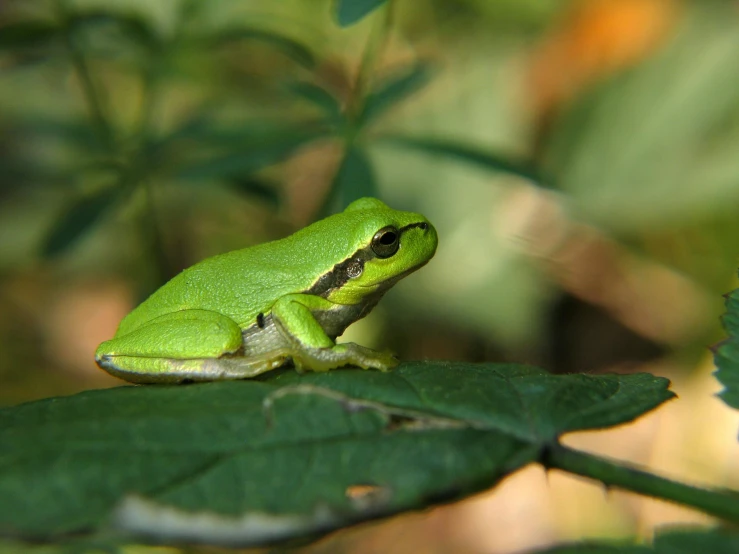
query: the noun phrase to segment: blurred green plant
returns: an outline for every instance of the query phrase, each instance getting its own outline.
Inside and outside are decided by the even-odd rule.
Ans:
[[[180,183],[226,183],[235,190],[280,205],[282,193],[255,177],[258,171],[285,160],[298,149],[315,140],[331,137],[342,142],[344,153],[330,189],[317,216],[342,209],[358,197],[378,195],[375,172],[366,151],[368,128],[391,108],[423,87],[432,76],[430,65],[419,60],[388,75],[376,75],[375,62],[384,45],[390,23],[391,2],[383,8],[387,15],[376,14],[356,80],[347,98],[321,80],[317,55],[307,46],[278,32],[245,23],[235,23],[208,31],[198,24],[203,5],[191,0],[182,2],[173,31],[167,35],[141,14],[98,9],[83,11],[59,0],[54,14],[25,16],[0,28],[0,48],[7,63],[18,67],[43,60],[46,64],[65,64],[74,72],[88,117],[86,121],[61,122],[40,118],[13,122],[27,132],[51,135],[76,152],[82,161],[70,170],[46,169],[49,174],[57,173],[77,191],[49,230],[40,250],[48,257],[60,256],[114,212],[129,204],[137,191],[145,198],[140,215],[142,228],[150,234],[149,251],[160,270],[159,282],[168,278],[153,191],[163,179]],[[259,41],[285,55],[301,68],[305,78],[289,79],[280,86],[285,94],[315,107],[318,115],[294,117],[291,113],[271,118],[253,119],[238,125],[219,123],[218,97],[200,98],[201,109],[166,129],[158,123],[158,113],[174,90],[173,79],[197,79],[181,69],[190,55],[214,56],[245,41]],[[425,141],[393,136],[377,137],[429,153],[463,159],[496,171],[528,172],[502,157],[483,154],[463,144]],[[125,124],[113,116],[115,109],[109,105],[116,72],[132,72],[142,93],[141,104],[134,122]],[[385,1],[338,1],[335,12],[340,25],[350,25],[384,6]],[[93,176],[95,184],[85,184]]]

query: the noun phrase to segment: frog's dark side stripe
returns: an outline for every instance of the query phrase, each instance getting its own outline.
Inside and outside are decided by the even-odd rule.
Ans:
[[[377,257],[370,245],[369,245],[358,250],[347,259],[335,265],[330,271],[323,275],[308,289],[302,293],[327,298],[333,290],[339,289],[352,278],[355,278],[362,274],[366,262]],[[427,222],[419,222],[406,225],[398,230],[401,240],[404,233],[409,230],[415,228],[426,228]]]

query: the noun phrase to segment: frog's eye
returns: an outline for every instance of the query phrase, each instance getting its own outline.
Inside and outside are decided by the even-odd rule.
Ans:
[[[375,234],[371,242],[371,247],[373,251],[378,258],[387,258],[392,256],[399,250],[399,233],[398,229],[392,226],[388,226],[381,229]]]

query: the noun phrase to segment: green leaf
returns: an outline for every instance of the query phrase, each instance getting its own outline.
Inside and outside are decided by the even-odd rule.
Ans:
[[[22,21],[9,24],[0,27],[0,50],[46,46],[50,43],[58,38],[61,30],[59,26],[51,23],[36,21]]]
[[[331,208],[341,211],[355,200],[365,197],[374,197],[378,195],[376,180],[373,168],[366,152],[353,144],[348,147],[336,174],[332,185],[330,197]]]
[[[337,20],[340,26],[345,27],[349,26],[359,21],[373,11],[385,4],[387,0],[337,0],[336,9],[336,14]]]
[[[92,127],[86,121],[76,120],[66,120],[41,116],[19,118],[16,123],[19,132],[24,132],[35,135],[35,139],[60,141],[66,145],[72,145],[88,155],[108,153],[108,151],[102,143]]]
[[[275,164],[289,157],[297,148],[310,141],[324,135],[324,131],[296,131],[251,138],[253,134],[250,130],[243,134],[237,130],[234,134],[212,134],[205,132],[198,133],[198,138],[213,145],[223,144],[231,146],[228,150],[187,165],[177,173],[180,178],[188,180],[207,180],[238,177],[247,175],[271,165]]]
[[[733,554],[739,551],[739,535],[734,531],[719,529],[706,530],[686,529],[676,529],[658,532],[652,545],[621,544],[602,542],[588,542],[563,545],[537,551],[536,554],[693,554],[700,553],[723,554]]]
[[[739,289],[737,289],[726,295],[726,313],[723,317],[722,321],[728,337],[713,347],[714,355],[714,362],[718,369],[715,373],[717,378],[725,388],[719,395],[729,406],[739,410]]]
[[[268,44],[280,51],[294,61],[308,69],[314,69],[316,65],[316,57],[312,50],[298,41],[267,29],[262,29],[251,27],[233,27],[226,29],[220,29],[211,37],[207,40],[214,46],[230,46],[233,42],[245,40],[254,40]]]
[[[388,80],[367,95],[363,109],[359,119],[361,124],[366,124],[379,116],[391,107],[427,84],[431,75],[431,69],[427,64],[420,63],[406,69],[400,74]]]
[[[255,198],[265,202],[273,208],[279,207],[281,200],[279,189],[276,184],[266,182],[263,180],[252,177],[238,178],[231,179],[228,183],[233,190],[248,197]]]
[[[542,176],[536,167],[530,164],[514,160],[506,156],[484,151],[477,147],[445,140],[420,138],[397,135],[383,135],[378,137],[379,141],[394,146],[409,148],[434,157],[443,156],[480,166],[484,169],[493,171],[513,174],[526,179],[539,186],[546,187],[551,187],[550,180]]]
[[[120,13],[104,10],[92,10],[69,15],[69,27],[72,32],[94,29],[101,26],[117,26],[123,34],[137,44],[149,50],[154,50],[161,46],[161,39],[158,32],[149,20],[141,15],[134,13]]]
[[[74,201],[71,206],[66,209],[52,226],[42,247],[42,254],[47,257],[53,257],[63,253],[75,244],[98,223],[101,218],[122,196],[124,192],[123,187],[108,187],[88,196],[85,196]]]
[[[490,364],[473,364],[458,362],[442,362],[428,363],[414,362],[405,364],[389,374],[366,372],[359,380],[354,372],[346,371],[300,375],[295,372],[283,372],[269,381],[275,384],[309,384],[328,387],[365,400],[389,402],[407,409],[426,411],[433,406],[434,413],[469,422],[481,427],[498,429],[523,440],[545,444],[565,432],[609,427],[630,421],[675,396],[667,389],[669,381],[646,373],[627,375],[553,375],[540,368],[520,365]],[[408,394],[409,387],[417,393]]]
[[[707,531],[684,529],[676,529],[658,534],[654,541],[654,551],[659,554],[692,554],[700,552],[715,554],[733,554],[739,551],[739,533],[728,529],[715,529]]]
[[[653,554],[654,550],[647,546],[628,544],[621,545],[590,542],[578,543],[561,545],[544,550],[537,550],[534,554]]]
[[[342,110],[339,101],[328,91],[322,87],[312,83],[301,81],[288,84],[288,89],[297,96],[311,103],[322,110],[328,117],[330,121],[337,122],[342,119]]]
[[[348,369],[319,374],[280,370],[261,379],[182,386],[122,387],[39,401],[0,411],[0,531],[18,536],[52,538],[73,532],[92,533],[111,524],[116,531],[163,542],[186,541],[237,545],[263,544],[295,536],[310,535],[359,521],[449,501],[491,487],[502,477],[535,460],[549,440],[564,432],[619,424],[630,420],[671,397],[666,379],[643,375],[550,375],[537,368],[511,365],[447,363],[407,363],[388,373]]]

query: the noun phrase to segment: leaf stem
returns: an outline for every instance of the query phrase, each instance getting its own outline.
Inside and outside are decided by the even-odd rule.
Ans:
[[[590,454],[571,449],[560,444],[555,444],[544,451],[541,462],[545,467],[558,469],[600,481],[609,487],[615,487],[688,506],[731,522],[739,523],[739,493],[726,489],[705,489],[670,480],[645,471]]]

